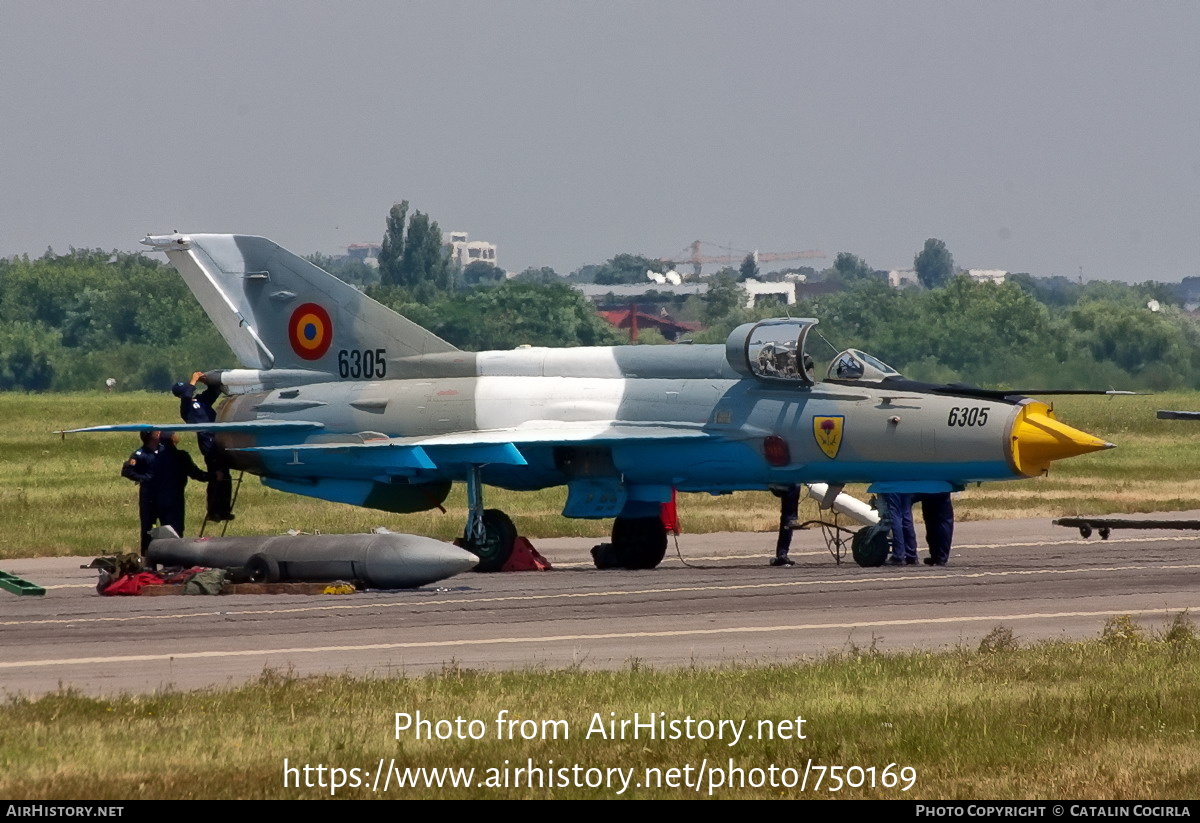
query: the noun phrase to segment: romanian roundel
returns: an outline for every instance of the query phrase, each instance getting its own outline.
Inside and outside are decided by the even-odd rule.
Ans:
[[[304,360],[317,360],[324,356],[330,347],[333,339],[333,325],[328,312],[322,307],[314,303],[305,303],[296,308],[291,315],[288,328],[289,339],[294,352]]]

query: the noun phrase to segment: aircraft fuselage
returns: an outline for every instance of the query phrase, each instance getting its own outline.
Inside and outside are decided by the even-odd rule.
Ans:
[[[490,485],[522,490],[567,484],[585,478],[611,478],[624,484],[718,492],[803,482],[951,481],[957,484],[1021,476],[1007,443],[1020,404],[819,383],[806,388],[743,377],[727,365],[724,345],[539,349],[435,355],[388,362],[389,371],[418,375],[392,379],[318,383],[233,397],[222,409],[220,421],[305,420],[325,424],[308,442],[363,442],[363,437],[424,438],[562,424],[562,442],[519,443],[518,449],[529,465],[486,464],[481,477]],[[233,452],[235,462],[267,479],[302,482],[307,478],[365,479],[359,462],[291,460],[292,455]],[[589,448],[588,435],[569,436],[575,427],[613,422],[650,427],[657,423],[695,431],[696,439],[611,439]],[[392,484],[464,479],[464,468],[455,464],[372,478],[372,482]]]

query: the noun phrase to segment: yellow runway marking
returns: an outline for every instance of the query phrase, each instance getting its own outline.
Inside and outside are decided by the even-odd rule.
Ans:
[[[947,579],[963,580],[1048,575],[1063,575],[1093,572],[1152,570],[1200,570],[1200,564],[1162,564],[1100,567],[972,572],[934,572],[928,569],[917,576],[899,576],[895,575],[745,584],[665,587],[629,590],[453,598],[430,600],[411,600],[290,607],[274,609],[250,609],[104,617],[97,616],[0,621],[0,626],[51,625],[84,622],[117,622],[218,617],[271,615],[404,607],[412,608],[445,605],[465,606],[491,603],[547,601],[700,592],[741,591],[863,584],[868,583],[923,583],[930,580]]]
[[[88,657],[0,662],[0,669],[143,662],[291,654],[307,654],[473,646],[504,645],[679,637],[854,629],[978,622],[1100,617],[1123,615],[1167,615],[1169,610],[1158,608],[1135,610],[1114,610],[904,619],[852,622],[799,624],[783,626],[753,626],[701,629],[625,632],[523,637],[502,637],[467,640],[421,641],[348,645],[217,651],[187,652],[99,657]],[[1200,607],[1197,603],[1181,608],[1191,610]]]

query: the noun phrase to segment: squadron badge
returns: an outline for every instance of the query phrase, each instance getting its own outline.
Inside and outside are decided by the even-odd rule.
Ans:
[[[831,459],[836,458],[841,446],[844,423],[844,415],[835,416],[813,416],[813,428],[814,438],[824,454]]]

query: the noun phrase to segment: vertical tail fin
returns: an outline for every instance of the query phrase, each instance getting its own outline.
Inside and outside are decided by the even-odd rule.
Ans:
[[[387,359],[458,350],[454,346],[391,310],[313,264],[260,236],[219,234],[147,236],[142,243],[165,252],[243,366],[254,369],[295,368],[323,371],[343,377],[385,377]]]

